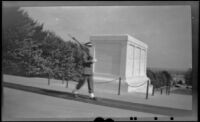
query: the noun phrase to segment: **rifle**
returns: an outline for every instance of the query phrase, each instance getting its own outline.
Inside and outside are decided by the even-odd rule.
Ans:
[[[68,36],[78,43],[80,47],[84,50],[84,46],[74,37],[69,34],[68,35]]]
[[[85,51],[84,47],[86,47],[82,45],[84,44],[82,44],[74,37],[69,34],[68,35],[68,36],[78,43],[82,50],[86,52],[88,54],[89,58],[90,59],[94,59],[90,56],[89,52]]]

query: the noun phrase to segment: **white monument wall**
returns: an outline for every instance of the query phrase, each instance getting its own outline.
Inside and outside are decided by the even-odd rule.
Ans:
[[[142,85],[141,87],[133,87],[131,86],[136,86],[147,83],[148,77],[147,79],[146,72],[147,50],[148,46],[144,43],[128,35],[98,35],[94,36],[91,36],[90,40],[91,40],[94,46],[93,50],[93,54],[97,61],[94,65],[94,76],[96,77],[100,77],[103,79],[109,78],[111,79],[119,77],[129,85],[128,90],[128,92],[146,92],[146,85]],[[151,92],[151,87],[150,90]]]
[[[119,76],[120,74],[120,62],[121,54],[120,45],[117,43],[105,43],[107,44],[102,43],[98,44],[98,42],[95,44],[99,46],[96,46],[95,50],[96,52],[95,56],[98,57],[98,61],[96,62],[94,71],[96,74],[100,74],[114,76],[112,75]]]

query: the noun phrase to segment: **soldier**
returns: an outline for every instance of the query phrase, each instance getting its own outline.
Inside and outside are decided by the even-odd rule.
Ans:
[[[90,96],[91,99],[96,100],[95,96],[94,95],[93,79],[93,68],[92,64],[96,62],[96,60],[93,60],[93,58],[91,54],[90,53],[89,48],[93,47],[92,46],[92,43],[91,42],[87,42],[86,44],[85,42],[83,49],[84,49],[83,54],[83,65],[84,69],[83,74],[83,79],[80,80],[76,86],[76,88],[71,92],[73,93],[75,97],[77,97],[78,91],[84,84],[86,80],[88,83],[88,89]]]

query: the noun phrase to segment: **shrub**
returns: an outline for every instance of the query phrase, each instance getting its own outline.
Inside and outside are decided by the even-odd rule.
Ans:
[[[13,74],[14,75],[33,76],[48,77],[49,75],[55,78],[60,79],[71,80],[75,79],[78,80],[82,75],[82,60],[81,55],[82,51],[76,44],[69,41],[65,41],[54,33],[48,30],[43,30],[43,24],[40,24],[30,18],[26,12],[17,7],[3,7],[3,39],[2,44],[3,50],[2,48],[3,56],[3,73]]]

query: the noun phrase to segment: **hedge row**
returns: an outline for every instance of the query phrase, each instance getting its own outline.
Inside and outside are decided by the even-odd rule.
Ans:
[[[83,67],[82,64],[82,51],[78,45],[74,43],[69,40],[68,41],[64,40],[58,36],[53,32],[43,29],[43,24],[40,24],[29,17],[28,14],[19,8],[9,7],[3,7],[3,33],[2,48],[3,60],[2,62],[3,66],[2,68],[4,73],[15,75],[28,76],[36,76],[45,77],[50,76],[58,79],[73,80],[78,80],[81,76]]]

